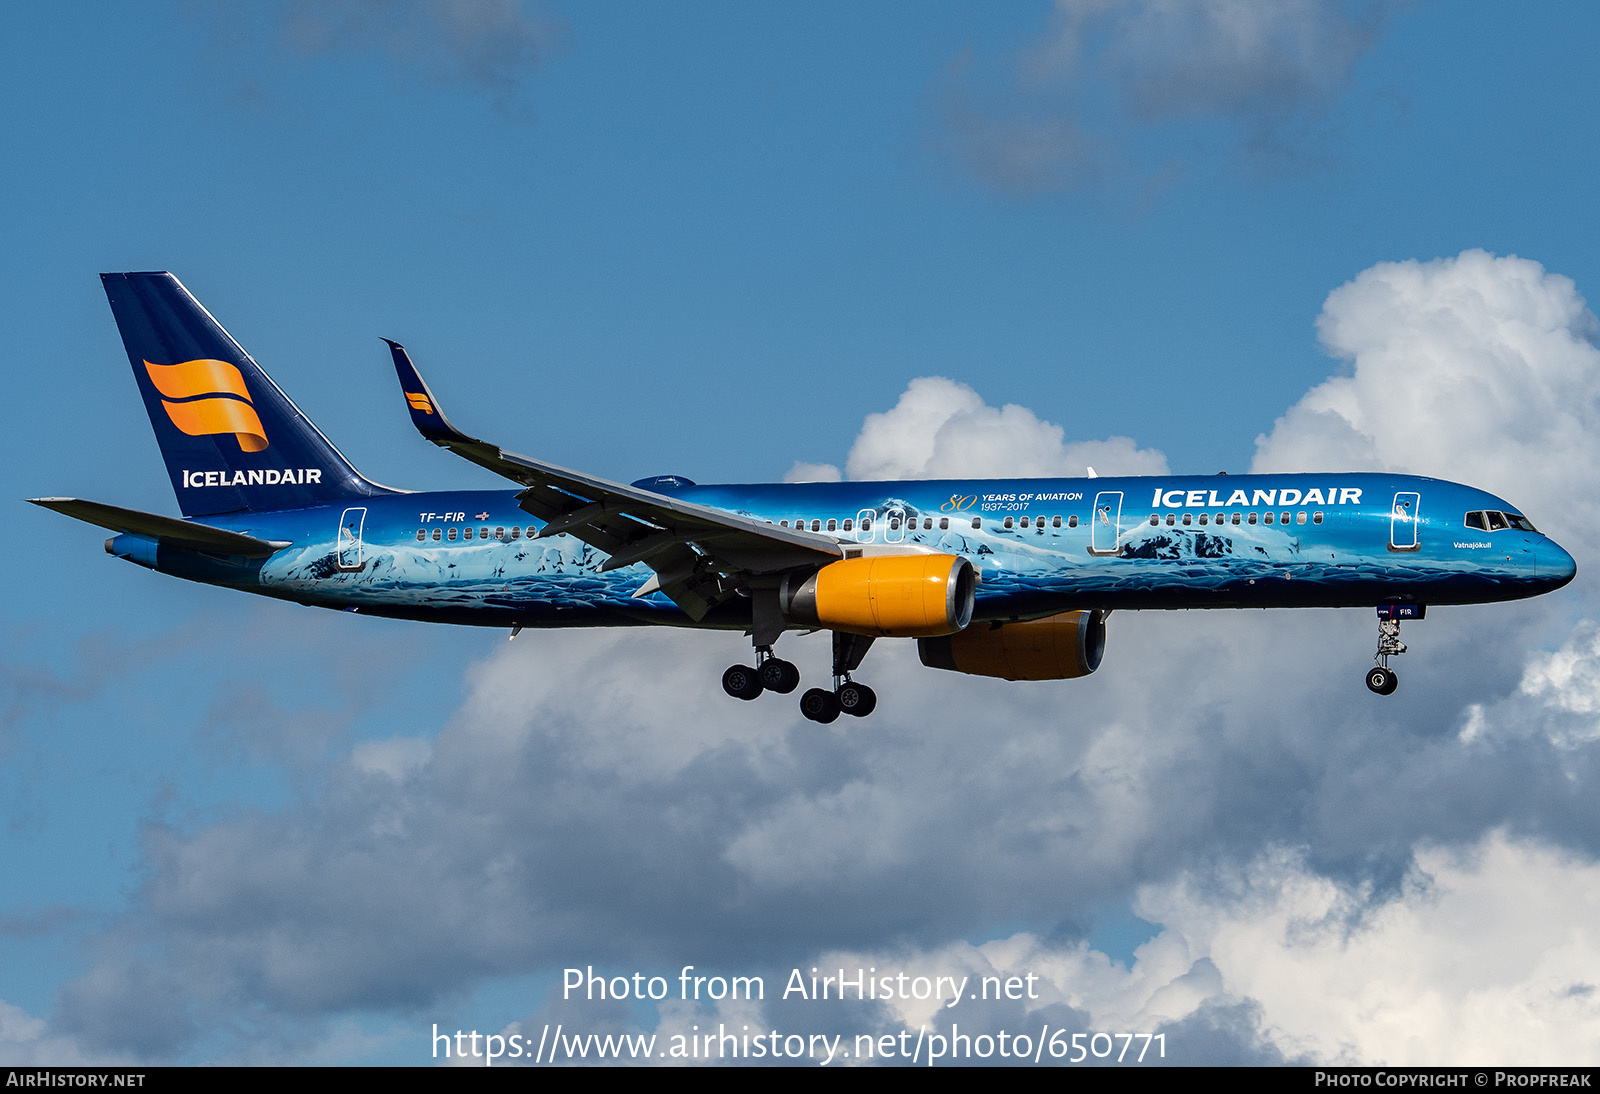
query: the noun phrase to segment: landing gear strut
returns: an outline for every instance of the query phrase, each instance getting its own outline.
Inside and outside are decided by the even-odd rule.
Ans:
[[[723,688],[730,696],[747,701],[757,699],[765,690],[787,695],[798,688],[800,673],[796,666],[773,655],[773,646],[787,625],[778,607],[776,591],[770,588],[752,589],[752,640],[755,647],[755,666],[735,665],[725,670],[722,680]],[[874,637],[833,632],[832,690],[811,687],[800,698],[800,710],[807,719],[826,724],[836,720],[841,713],[863,718],[875,709],[878,700],[872,688],[852,680],[850,674],[859,667]]]
[[[800,710],[807,719],[826,724],[836,720],[841,712],[863,718],[875,709],[877,701],[876,693],[867,685],[854,682],[849,674],[859,667],[873,641],[873,637],[833,632],[833,691],[816,688],[809,689],[801,698]]]
[[[1388,604],[1377,607],[1379,635],[1374,667],[1366,675],[1366,686],[1374,693],[1387,696],[1394,693],[1398,686],[1398,675],[1389,667],[1388,658],[1407,652],[1407,646],[1400,641],[1401,620],[1408,618],[1420,619],[1424,617],[1425,606],[1415,604]]]

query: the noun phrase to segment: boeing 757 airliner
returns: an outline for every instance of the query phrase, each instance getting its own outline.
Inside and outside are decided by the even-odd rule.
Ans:
[[[453,428],[401,344],[388,342],[411,421],[427,440],[510,479],[514,489],[418,493],[382,487],[363,477],[170,272],[101,275],[183,515],[182,520],[79,499],[39,498],[35,503],[118,533],[105,543],[110,554],[174,576],[346,612],[511,628],[662,624],[743,631],[751,637],[755,657],[724,672],[724,690],[741,700],[798,688],[800,671],[773,651],[785,631],[824,629],[833,634],[832,686],[805,691],[800,710],[815,722],[871,713],[877,696],[852,676],[877,638],[914,638],[928,667],[1015,680],[1067,679],[1092,674],[1102,661],[1108,613],[1120,609],[1376,607],[1380,639],[1366,686],[1380,695],[1394,692],[1401,620],[1423,618],[1427,605],[1482,603],[1529,597],[1560,588],[1575,577],[1575,560],[1508,502],[1472,487],[1429,478],[1353,473],[710,485],[664,475],[624,485],[504,451]]]

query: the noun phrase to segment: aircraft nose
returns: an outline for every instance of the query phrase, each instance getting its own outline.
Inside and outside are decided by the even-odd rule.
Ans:
[[[1551,589],[1559,588],[1571,582],[1576,574],[1576,563],[1572,556],[1563,548],[1551,540],[1547,540],[1539,546],[1537,553],[1537,564],[1539,577],[1549,581]]]

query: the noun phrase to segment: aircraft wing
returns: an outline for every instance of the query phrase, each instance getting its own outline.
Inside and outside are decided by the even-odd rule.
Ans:
[[[190,550],[249,558],[264,558],[289,545],[291,541],[271,541],[190,521],[73,498],[37,498],[28,500],[32,503],[109,530],[141,536]]]
[[[565,532],[611,556],[600,568],[608,571],[641,562],[655,571],[654,583],[647,583],[636,596],[660,589],[696,621],[755,579],[844,557],[842,546],[830,537],[777,525],[584,474],[505,451],[495,445],[463,434],[450,424],[402,345],[387,339],[414,424],[424,438],[526,487],[517,495],[521,508],[545,522],[540,538]]]

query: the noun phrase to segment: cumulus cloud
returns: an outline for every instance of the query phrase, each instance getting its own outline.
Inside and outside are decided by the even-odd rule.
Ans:
[[[1314,387],[1257,442],[1254,471],[1383,470],[1436,476],[1470,483],[1503,496],[1575,551],[1584,552],[1600,509],[1593,483],[1600,479],[1600,324],[1570,279],[1547,271],[1535,261],[1472,250],[1450,259],[1379,263],[1329,295],[1317,324],[1327,352],[1348,363],[1350,371]]]
[[[1591,927],[1600,913],[1600,865],[1495,830],[1467,847],[1422,846],[1398,890],[1376,897],[1369,885],[1328,877],[1309,867],[1302,854],[1273,847],[1237,870],[1194,872],[1139,890],[1138,913],[1166,926],[1124,965],[1081,942],[1063,947],[1025,933],[975,946],[960,941],[932,951],[828,954],[824,966],[870,966],[1006,977],[1035,973],[1037,998],[1024,1001],[1015,1029],[1038,1028],[1037,1013],[1061,1004],[1082,1015],[1088,1030],[1168,1031],[1203,1015],[1231,1012],[1243,1019],[1240,1040],[1267,1059],[1374,1065],[1585,1065],[1600,1057],[1600,943]],[[891,1019],[912,1029],[943,1017],[937,1004],[913,1001],[888,1005]]]
[[[1231,126],[1247,150],[1281,156],[1289,150],[1291,128],[1321,114],[1344,92],[1357,62],[1383,30],[1388,4],[1320,0],[1262,4],[1239,0],[1057,0],[1051,24],[1015,63],[1015,73],[996,90],[983,91],[967,63],[951,79],[944,96],[944,117],[956,150],[980,176],[1003,187],[1028,190],[1080,187],[1116,174],[1129,131],[1181,122],[1221,120]]]
[[[1090,465],[1100,474],[1131,475],[1168,473],[1165,456],[1157,450],[1140,448],[1128,437],[1113,437],[1097,441],[1065,441],[1065,430],[1015,403],[993,408],[970,386],[941,377],[923,377],[912,380],[892,409],[868,415],[847,459],[845,474],[854,481],[1005,476],[1010,477],[1082,476]],[[785,480],[833,481],[842,476],[833,465],[797,463]]]

